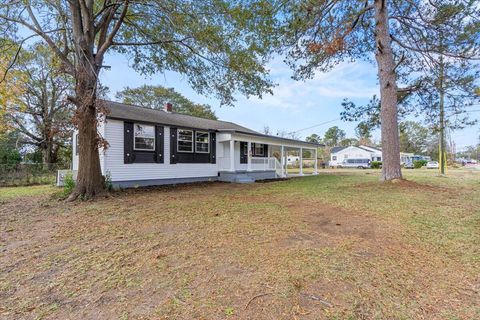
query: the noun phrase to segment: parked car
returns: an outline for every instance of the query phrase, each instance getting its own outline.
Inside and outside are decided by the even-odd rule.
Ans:
[[[404,168],[407,169],[414,169],[415,167],[413,162],[407,162],[404,164]]]
[[[426,165],[427,169],[438,169],[439,167],[439,163],[436,161],[428,161]]]
[[[339,164],[338,165],[339,168],[353,168],[366,169],[371,167],[371,160],[369,159],[345,159],[344,161]]]

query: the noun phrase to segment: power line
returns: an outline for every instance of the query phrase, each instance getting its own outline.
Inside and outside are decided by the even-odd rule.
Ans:
[[[291,134],[296,133],[307,130],[314,128],[330,123],[340,120],[342,119],[340,118],[336,118],[338,119],[335,119],[320,123],[309,127],[305,128],[290,132]]]

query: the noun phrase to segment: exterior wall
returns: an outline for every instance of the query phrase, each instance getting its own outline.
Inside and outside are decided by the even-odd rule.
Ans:
[[[72,139],[72,163],[71,167],[73,171],[78,171],[79,157],[77,153],[76,147],[76,141],[78,133],[77,129],[73,132]],[[102,173],[103,174],[105,174],[105,170],[104,153],[102,148],[99,153],[100,162]],[[98,131],[101,136],[105,138],[105,121],[99,121],[98,127]]]
[[[179,179],[205,177],[217,177],[218,173],[217,164],[197,163],[186,163],[170,164],[170,127],[164,126],[165,131],[164,136],[165,141],[164,146],[164,163],[138,163],[124,164],[124,144],[123,121],[108,119],[105,131],[105,137],[109,145],[105,153],[105,170],[104,174],[110,174],[112,182],[129,181],[137,181],[167,179]],[[217,143],[217,150],[224,147]]]
[[[352,146],[351,146],[331,155],[331,159],[329,163],[330,166],[336,166],[342,162],[346,159],[356,159],[354,158],[361,159],[371,159],[372,154],[369,152],[365,150]],[[333,160],[334,156],[336,156],[337,160]]]

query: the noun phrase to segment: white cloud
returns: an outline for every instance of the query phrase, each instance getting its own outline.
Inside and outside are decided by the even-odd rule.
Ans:
[[[272,78],[279,84],[273,90],[273,95],[265,95],[262,99],[258,98],[251,98],[247,100],[240,99],[240,103],[245,103],[257,105],[261,107],[289,109],[294,110],[301,108],[312,108],[322,106],[329,100],[337,100],[345,98],[352,99],[368,99],[379,92],[376,77],[376,71],[375,67],[365,62],[345,63],[341,63],[328,73],[317,73],[312,80],[300,81],[291,80],[292,71],[283,62],[275,60],[270,66]]]

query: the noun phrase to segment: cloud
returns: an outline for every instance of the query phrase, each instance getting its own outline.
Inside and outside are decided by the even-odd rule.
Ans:
[[[376,70],[374,66],[365,62],[341,63],[329,72],[325,73],[317,73],[314,78],[304,81],[296,81],[291,79],[292,71],[282,62],[277,59],[269,66],[272,78],[279,84],[273,90],[273,95],[265,95],[262,99],[253,97],[249,99],[239,99],[240,104],[247,103],[257,105],[260,107],[290,109],[292,110],[318,107],[334,100],[341,100],[345,98],[353,100],[371,98],[373,94],[378,94],[378,86],[376,78]]]

